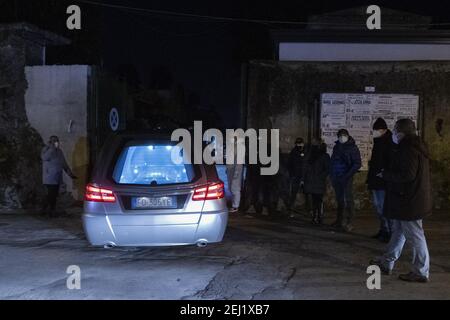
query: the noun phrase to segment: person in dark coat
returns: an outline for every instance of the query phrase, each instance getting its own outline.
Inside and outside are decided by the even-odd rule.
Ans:
[[[326,191],[326,183],[330,170],[330,157],[326,151],[326,145],[316,138],[311,142],[311,147],[308,153],[305,167],[304,180],[304,189],[305,193],[311,195],[312,200],[313,218],[313,224],[322,224],[324,215],[323,210],[323,197]]]
[[[384,206],[384,214],[387,218],[392,219],[392,236],[383,256],[371,261],[371,264],[377,264],[384,273],[391,274],[395,263],[399,258],[405,243],[409,243],[413,251],[412,269],[410,273],[398,276],[401,280],[413,282],[427,282],[429,277],[429,269],[430,259],[423,228],[422,220],[432,213],[432,199],[430,173],[429,156],[426,146],[417,135],[414,122],[409,119],[402,119],[397,121],[391,138],[396,145],[393,149],[389,166],[378,174],[386,183],[386,196]]]
[[[242,211],[245,212],[249,212],[252,206],[257,214],[267,215],[276,213],[276,204],[278,197],[278,192],[276,186],[277,175],[261,175],[261,169],[270,165],[271,164],[262,164],[259,160],[254,164],[249,163],[249,159],[247,158],[247,165],[246,178],[244,184]],[[271,151],[270,143],[267,148]],[[258,154],[255,158],[259,159]],[[247,157],[250,155],[246,153]]]
[[[66,161],[63,153],[60,148],[59,139],[57,136],[51,136],[48,145],[44,146],[41,152],[43,183],[47,190],[47,197],[42,212],[54,217],[57,198],[59,192],[59,188],[62,182],[62,172],[65,171],[73,180],[77,177],[73,174]]]
[[[354,140],[346,129],[340,129],[337,134],[338,138],[333,149],[331,160],[331,180],[335,193],[338,207],[337,210],[337,218],[333,226],[347,232],[353,230],[352,221],[354,214],[353,189],[353,176],[361,168],[361,158],[359,149]]]
[[[373,237],[383,242],[388,242],[391,235],[391,220],[383,216],[383,209],[384,205],[386,182],[376,175],[388,166],[391,152],[393,145],[392,138],[392,134],[390,130],[388,130],[387,125],[384,119],[378,118],[373,125],[373,145],[371,157],[369,161],[369,167],[367,179],[368,190],[371,191],[373,198],[373,203],[380,223],[379,232]]]
[[[303,190],[303,185],[304,183],[303,178],[305,167],[306,152],[305,148],[305,144],[303,138],[297,138],[295,142],[295,146],[291,151],[289,155],[288,166],[290,178],[291,190],[288,205],[289,210],[295,202],[298,193],[301,187]],[[305,194],[305,204],[307,207],[307,198]]]

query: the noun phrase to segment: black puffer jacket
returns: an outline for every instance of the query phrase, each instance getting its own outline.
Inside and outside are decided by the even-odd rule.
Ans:
[[[408,135],[401,140],[399,144],[392,149],[390,165],[383,173],[383,178],[386,182],[386,196],[384,204],[384,214],[387,218],[408,221],[419,220],[431,214],[432,210],[432,197],[430,176],[429,157],[427,149],[423,142],[416,135]]]
[[[369,190],[384,190],[386,186],[385,187],[385,182],[382,178],[375,176],[380,172],[388,167],[391,151],[392,152],[393,143],[392,140],[392,133],[388,130],[384,135],[378,138],[374,138],[374,142],[371,157],[369,161],[369,168],[367,178],[367,184]]]
[[[354,139],[350,136],[349,139],[346,143],[341,143],[338,141],[336,141],[331,158],[331,177],[334,181],[342,179],[343,180],[347,180],[351,178],[361,167],[361,158],[359,149],[356,144]]]
[[[308,194],[324,194],[326,190],[326,181],[330,171],[330,157],[323,148],[316,146],[312,146],[308,154],[306,163],[305,167],[304,180],[304,192]]]

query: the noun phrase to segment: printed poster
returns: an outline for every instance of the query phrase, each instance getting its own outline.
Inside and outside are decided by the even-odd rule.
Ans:
[[[321,96],[321,108],[320,125],[322,138],[327,145],[327,151],[330,155],[337,139],[337,131],[342,128],[349,130],[350,134],[355,140],[361,152],[362,164],[362,170],[367,170],[372,148],[373,140],[372,125],[377,118],[381,117],[386,121],[388,128],[392,130],[397,120],[404,118],[408,118],[413,120],[417,124],[419,112],[419,96],[408,94],[382,94],[360,93],[323,93]]]

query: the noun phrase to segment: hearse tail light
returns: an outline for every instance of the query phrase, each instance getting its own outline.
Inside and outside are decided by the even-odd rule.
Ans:
[[[224,184],[221,180],[217,182],[210,183],[207,185],[201,186],[194,189],[194,194],[193,192],[192,200],[196,201],[207,200],[215,200],[219,199],[224,198]]]
[[[101,188],[97,186],[92,184],[88,184],[86,187],[85,199],[86,201],[105,202],[115,202],[116,198],[112,190],[110,190],[106,188]]]

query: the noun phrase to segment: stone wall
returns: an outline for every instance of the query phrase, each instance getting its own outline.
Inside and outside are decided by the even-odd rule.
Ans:
[[[25,208],[37,204],[42,196],[44,191],[41,184],[41,175],[40,152],[43,142],[39,134],[30,125],[27,119],[25,109],[24,96],[27,85],[24,72],[25,62],[25,49],[24,44],[19,42],[9,35],[0,31],[0,209],[16,209]]]
[[[280,179],[286,179],[285,168],[286,156],[293,144],[294,139],[298,136],[307,138],[317,132],[318,122],[317,115],[321,92],[363,92],[366,86],[376,86],[376,93],[414,93],[420,95],[420,102],[423,113],[423,123],[422,134],[431,151],[434,204],[435,208],[450,208],[450,62],[303,62],[252,61],[249,66],[247,126],[254,128],[279,128],[283,167],[280,171]],[[357,173],[355,185],[356,193],[356,207],[363,208],[370,208],[370,198],[365,185],[366,172]],[[328,204],[333,204],[332,193],[329,189],[327,200]]]

